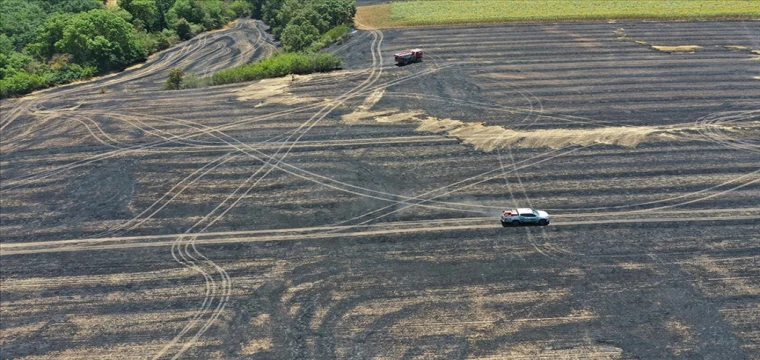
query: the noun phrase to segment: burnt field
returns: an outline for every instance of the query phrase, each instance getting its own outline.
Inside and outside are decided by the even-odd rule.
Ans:
[[[180,66],[202,73],[267,55],[274,48],[259,24],[245,21],[159,54],[143,66],[106,78],[46,91],[0,104],[0,232],[0,352],[2,358],[623,358],[760,358],[760,53],[760,24],[756,21],[707,22],[619,22],[516,24],[355,32],[351,40],[328,49],[344,57],[344,69],[331,73],[180,91],[159,90],[169,68]],[[501,228],[498,217],[502,209],[534,206],[554,215],[549,227]],[[402,67],[393,66],[393,53],[414,47],[424,48],[425,61]]]

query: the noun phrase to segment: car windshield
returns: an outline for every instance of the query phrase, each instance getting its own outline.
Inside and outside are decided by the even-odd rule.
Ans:
[[[533,214],[537,216],[539,215],[537,211],[536,210],[532,210]]]

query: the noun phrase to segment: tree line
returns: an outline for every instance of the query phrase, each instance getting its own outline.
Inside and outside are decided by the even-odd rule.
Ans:
[[[315,50],[326,45],[337,37],[335,28],[352,21],[355,11],[354,0],[119,0],[117,7],[106,7],[101,0],[0,0],[0,97],[22,95],[34,90],[65,83],[113,71],[120,71],[130,65],[146,59],[149,54],[166,48],[180,41],[189,39],[201,32],[220,27],[236,18],[252,16],[262,19],[269,24],[286,51],[304,51]],[[346,33],[348,28],[343,26],[336,31]]]

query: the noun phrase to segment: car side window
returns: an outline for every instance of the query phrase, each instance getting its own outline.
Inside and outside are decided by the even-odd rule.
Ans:
[[[528,217],[535,217],[535,216],[534,214],[526,213],[527,214],[523,214],[523,216]]]

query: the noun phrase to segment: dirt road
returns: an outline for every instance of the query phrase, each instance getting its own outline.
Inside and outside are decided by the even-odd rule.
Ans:
[[[350,40],[329,49],[345,58],[345,69],[333,73],[181,91],[159,90],[169,68],[181,66],[201,74],[265,55],[273,49],[261,25],[248,20],[158,54],[145,65],[111,77],[37,93],[0,104],[0,233],[0,316],[0,357],[7,358],[544,358],[760,358],[760,100],[757,63],[760,28],[758,22],[617,22],[520,24],[356,32]],[[526,206],[547,210],[556,217],[549,227],[501,228],[497,217],[502,209]],[[396,68],[391,54],[413,47],[425,49],[424,62]],[[688,46],[690,51],[662,52],[652,46]]]

